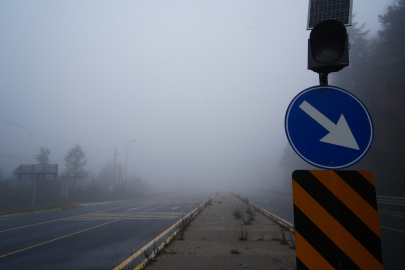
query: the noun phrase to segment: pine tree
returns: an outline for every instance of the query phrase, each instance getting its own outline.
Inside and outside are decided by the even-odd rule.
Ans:
[[[73,190],[75,190],[75,186],[76,180],[84,178],[88,175],[88,171],[85,170],[84,167],[87,162],[87,160],[85,160],[85,155],[82,149],[79,145],[76,145],[76,146],[70,149],[64,159],[65,161],[66,171],[65,169],[65,174],[72,177],[74,182],[73,183]]]
[[[388,7],[386,13],[379,16],[382,29],[378,32],[377,36],[369,39],[363,25],[359,27],[357,22],[347,28],[349,36],[350,50],[350,66],[336,73],[331,74],[331,84],[341,87],[353,93],[360,98],[372,115],[375,133],[373,145],[365,158],[350,169],[369,169],[375,174],[379,195],[396,196],[402,196],[400,190],[405,188],[405,184],[400,176],[405,174],[405,167],[401,164],[405,163],[405,125],[401,124],[405,122],[405,64],[405,34],[405,0],[397,0],[392,6]]]
[[[41,147],[38,155],[35,155],[35,159],[37,160],[39,164],[43,164],[44,165],[49,164],[49,159],[48,157],[51,153],[49,149],[47,148]]]

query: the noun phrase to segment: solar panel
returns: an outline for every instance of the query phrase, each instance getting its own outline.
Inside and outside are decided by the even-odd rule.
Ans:
[[[347,26],[350,26],[352,23],[352,10],[353,0],[309,0],[308,15],[307,26],[307,30],[311,29],[315,26],[322,21],[332,19],[336,20],[342,23]]]

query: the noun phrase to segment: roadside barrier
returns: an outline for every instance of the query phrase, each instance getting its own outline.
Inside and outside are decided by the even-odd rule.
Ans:
[[[231,194],[237,197],[247,204],[251,206],[258,211],[266,216],[267,216],[278,223],[282,226],[286,228],[292,232],[295,232],[295,228],[293,224],[268,211],[253,203],[247,198],[244,198],[239,195],[235,194],[231,192]]]
[[[145,251],[149,249],[149,248],[157,243],[175,228],[176,230],[165,239],[162,242],[156,249],[152,251],[150,257],[146,258],[138,265],[133,269],[135,270],[142,269],[149,260],[154,258],[159,251],[164,248],[165,244],[175,237],[179,230],[175,227],[184,220],[190,217],[194,217],[196,214],[201,212],[205,207],[207,203],[211,200],[217,195],[215,194],[202,203],[167,229],[139,250],[133,254],[127,259],[112,270],[120,270],[124,268]]]

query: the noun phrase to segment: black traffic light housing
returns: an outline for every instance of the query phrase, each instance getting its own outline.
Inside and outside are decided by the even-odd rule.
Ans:
[[[310,38],[308,41],[308,68],[315,72],[319,73],[320,80],[320,84],[328,84],[327,77],[329,73],[338,71],[349,65],[348,36],[345,26],[340,22],[336,20],[325,20],[316,25],[312,30],[310,34]]]

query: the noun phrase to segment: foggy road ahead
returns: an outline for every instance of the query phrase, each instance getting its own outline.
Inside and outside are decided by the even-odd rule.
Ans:
[[[121,262],[129,257],[131,252],[134,253],[194,208],[196,204],[206,200],[209,194],[202,194],[194,196],[183,196],[179,194],[172,194],[163,196],[115,202],[91,204],[79,208],[31,215],[0,219],[0,269],[113,269],[117,264],[117,258]],[[137,260],[144,259],[142,255]]]

